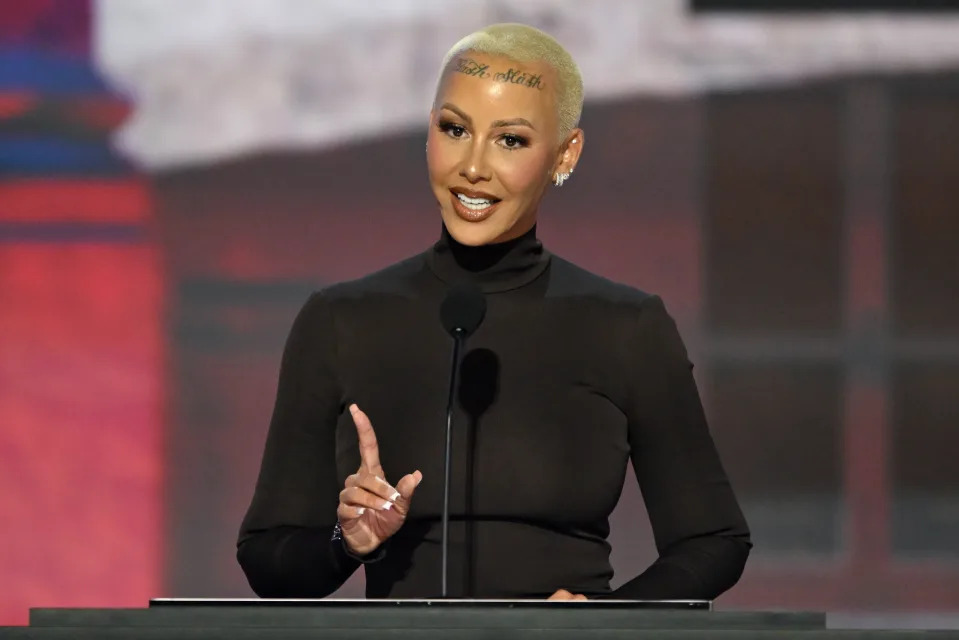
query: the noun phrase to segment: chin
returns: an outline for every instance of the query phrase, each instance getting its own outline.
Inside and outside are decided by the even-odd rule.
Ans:
[[[468,246],[480,246],[494,243],[499,238],[508,232],[508,229],[504,229],[491,218],[479,223],[465,221],[454,213],[444,213],[443,218],[446,228],[454,239],[461,244]]]

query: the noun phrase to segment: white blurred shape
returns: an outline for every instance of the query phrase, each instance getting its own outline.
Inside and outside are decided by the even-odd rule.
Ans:
[[[525,0],[511,3],[487,0],[97,0],[96,53],[99,69],[137,104],[134,114],[117,135],[120,149],[149,170],[213,161],[245,153],[280,148],[315,148],[422,126],[427,117],[439,63],[446,50],[465,34],[492,22],[522,21],[550,32],[568,48],[580,65],[590,100],[630,94],[682,95],[706,90],[791,82],[824,75],[858,72],[931,70],[959,65],[959,17],[915,14],[832,14],[764,17],[750,14],[697,17],[688,12],[686,0]]]

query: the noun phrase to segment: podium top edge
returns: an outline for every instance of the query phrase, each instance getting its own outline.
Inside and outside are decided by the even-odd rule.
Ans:
[[[555,601],[524,599],[347,599],[325,598],[321,599],[267,598],[154,598],[149,601],[149,607],[302,607],[335,608],[351,606],[374,608],[407,607],[498,607],[528,609],[562,606],[574,606],[590,608],[698,611],[712,611],[712,600],[626,600],[604,599],[581,601]]]

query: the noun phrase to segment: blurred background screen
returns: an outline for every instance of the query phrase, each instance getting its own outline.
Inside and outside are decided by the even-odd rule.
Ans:
[[[690,0],[690,6],[695,11],[750,11],[769,12],[784,11],[795,12],[799,11],[838,12],[903,12],[940,11],[959,11],[959,6],[955,0]]]
[[[959,624],[959,208],[959,15],[922,12],[702,12],[742,3],[614,0],[370,0],[8,0],[0,4],[0,523],[0,624],[24,624],[30,606],[142,606],[152,596],[251,596],[234,556],[238,526],[251,497],[273,402],[282,346],[295,314],[313,289],[372,271],[432,245],[441,230],[425,174],[425,128],[439,60],[458,38],[491,22],[523,21],[552,33],[573,53],[585,77],[587,100],[582,123],[589,144],[570,184],[547,195],[538,227],[547,248],[591,270],[662,296],[687,342],[717,445],[753,530],[755,549],[740,584],[717,601],[717,608],[825,609],[838,620]],[[645,568],[656,555],[641,497],[631,472],[612,520],[614,587]],[[364,576],[359,571],[338,595],[361,596]]]

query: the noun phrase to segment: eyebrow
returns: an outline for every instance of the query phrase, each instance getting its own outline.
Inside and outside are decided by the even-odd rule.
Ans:
[[[492,128],[511,126],[526,126],[535,131],[535,127],[530,122],[524,118],[512,118],[514,119],[497,120],[492,123]],[[441,108],[451,111],[464,119],[467,123],[472,124],[472,118],[460,109],[451,103],[444,103]]]
[[[528,127],[531,129],[535,130],[535,127],[527,120],[523,118],[515,118],[507,120],[498,120],[493,122],[492,125],[493,128],[499,127],[514,126],[519,125]]]

